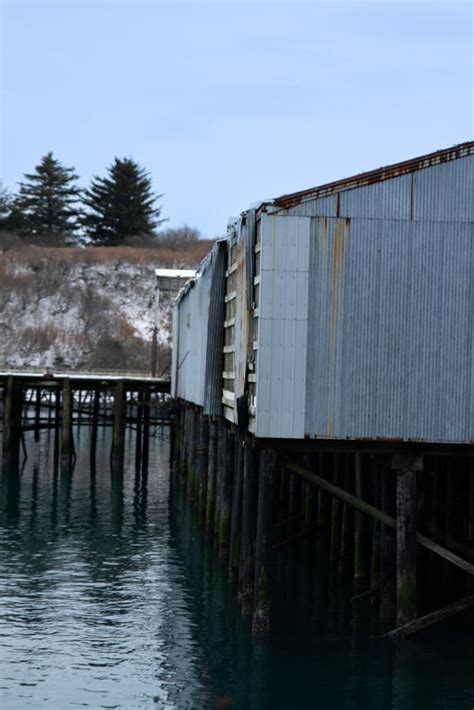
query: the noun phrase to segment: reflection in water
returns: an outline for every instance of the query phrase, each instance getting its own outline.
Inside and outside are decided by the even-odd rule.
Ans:
[[[99,438],[95,469],[91,470],[88,431],[84,428],[80,439],[76,438],[78,459],[73,470],[57,470],[44,437],[35,451],[33,441],[27,440],[29,459],[24,472],[3,471],[0,528],[0,706],[4,708],[127,707],[181,707],[181,698],[188,697],[188,707],[206,707],[204,688],[200,678],[199,649],[193,636],[187,588],[183,584],[182,562],[169,543],[167,443],[150,451],[150,474],[137,477],[128,460],[122,474],[110,471],[108,433]]]
[[[267,644],[253,642],[247,624],[242,621],[224,571],[218,564],[179,488],[169,497],[168,436],[151,437],[148,470],[135,470],[137,459],[131,438],[125,443],[129,454],[122,472],[109,470],[110,430],[98,430],[96,455],[91,456],[90,431],[84,427],[77,441],[77,461],[73,470],[59,470],[55,433],[44,433],[39,444],[27,439],[29,459],[23,472],[2,471],[0,513],[0,703],[1,709],[86,707],[93,708],[228,708],[285,710],[294,708],[403,709],[472,707],[474,698],[473,653],[468,643],[445,639],[394,644],[378,639],[353,638],[347,635],[342,610],[324,593],[327,565],[308,565],[312,546],[305,544],[290,551],[284,547],[275,560],[272,634]]]

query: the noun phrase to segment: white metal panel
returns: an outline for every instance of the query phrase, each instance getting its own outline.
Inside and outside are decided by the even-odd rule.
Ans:
[[[257,364],[256,422],[255,426],[256,436],[263,437],[301,438],[304,434],[306,374],[306,355],[308,304],[308,275],[311,219],[306,217],[262,215],[261,236],[260,305]]]
[[[206,359],[209,311],[209,297],[212,272],[210,268],[205,271],[201,272],[178,302],[178,340],[177,375],[176,374],[177,384],[176,392],[178,397],[204,407],[205,393]]]
[[[178,359],[179,337],[179,310],[177,305],[174,305],[172,312],[172,348],[171,379],[171,396],[176,399],[177,395],[177,389],[178,385],[177,380],[177,367]]]

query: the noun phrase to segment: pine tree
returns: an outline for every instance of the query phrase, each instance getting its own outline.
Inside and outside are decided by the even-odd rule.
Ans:
[[[79,226],[80,209],[78,203],[81,196],[81,190],[74,184],[78,177],[75,173],[73,168],[66,168],[49,152],[35,168],[34,173],[24,175],[25,181],[20,184],[19,194],[15,201],[16,207],[22,212],[24,219],[24,232],[35,235],[71,236]]]
[[[153,194],[151,179],[147,172],[130,158],[115,158],[114,163],[110,166],[106,177],[94,177],[89,190],[85,192],[84,204],[88,207],[88,212],[84,219],[84,226],[89,237],[96,243],[108,245],[118,244],[130,237],[146,236],[154,234],[156,227],[164,221],[159,219],[162,207],[155,207],[156,200],[162,196]]]
[[[17,232],[21,231],[24,225],[24,220],[20,209],[18,208],[14,199],[10,192],[4,187],[0,180],[0,231]]]
[[[10,214],[11,208],[11,203],[12,199],[8,191],[0,181],[0,228],[4,228],[4,226],[7,221]]]

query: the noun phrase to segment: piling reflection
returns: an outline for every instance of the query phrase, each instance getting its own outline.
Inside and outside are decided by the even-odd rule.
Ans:
[[[191,631],[192,617],[180,561],[168,545],[168,502],[167,437],[161,443],[161,451],[151,443],[147,467],[135,472],[133,446],[120,476],[109,468],[110,432],[97,432],[95,466],[90,466],[90,433],[86,427],[74,432],[77,460],[75,467],[55,465],[54,437],[41,434],[39,442],[34,441],[34,431],[27,442],[29,459],[24,472],[2,467],[0,513],[0,632],[3,641],[0,659],[0,695],[2,707],[65,707],[74,701],[86,707],[179,707],[181,697],[204,707],[205,690],[199,673],[200,655]]]
[[[54,453],[56,433],[27,441],[29,457],[24,470],[2,468],[0,511],[0,631],[3,651],[0,655],[0,695],[2,707],[66,707],[73,701],[88,707],[112,706],[128,708],[213,708],[286,710],[290,708],[404,709],[442,707],[457,708],[470,707],[474,694],[472,644],[450,639],[397,643],[366,635],[354,636],[347,622],[351,584],[329,592],[330,559],[311,533],[275,550],[271,601],[272,627],[267,641],[252,639],[250,621],[243,619],[226,568],[219,563],[219,550],[210,543],[184,488],[172,477],[171,496],[168,466],[169,440],[162,432],[149,438],[148,467],[138,460],[132,442],[127,440],[123,470],[119,474],[110,467],[110,431],[98,429],[95,444],[95,465],[91,466],[91,431],[85,427],[75,434],[77,460],[75,467],[61,468]],[[289,508],[281,498],[283,524],[275,529],[274,545],[288,540]],[[343,565],[344,508],[338,562]],[[289,490],[289,478],[281,482],[281,490]]]

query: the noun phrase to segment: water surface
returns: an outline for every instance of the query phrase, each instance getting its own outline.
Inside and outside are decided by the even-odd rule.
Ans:
[[[474,706],[474,656],[470,640],[446,633],[399,644],[373,639],[353,640],[350,635],[331,633],[314,611],[315,577],[308,578],[296,553],[288,564],[281,555],[276,570],[273,629],[268,644],[253,642],[247,624],[241,620],[234,593],[182,497],[174,490],[170,496],[168,435],[160,432],[152,439],[148,475],[135,474],[132,435],[128,433],[126,465],[122,476],[111,475],[109,464],[110,430],[100,431],[95,471],[89,466],[89,430],[85,427],[75,431],[78,461],[72,474],[54,470],[52,435],[43,432],[39,445],[27,438],[29,458],[19,476],[3,470],[0,505],[0,704],[1,710],[83,708],[265,708],[276,710],[299,708],[340,709],[470,708]]]

